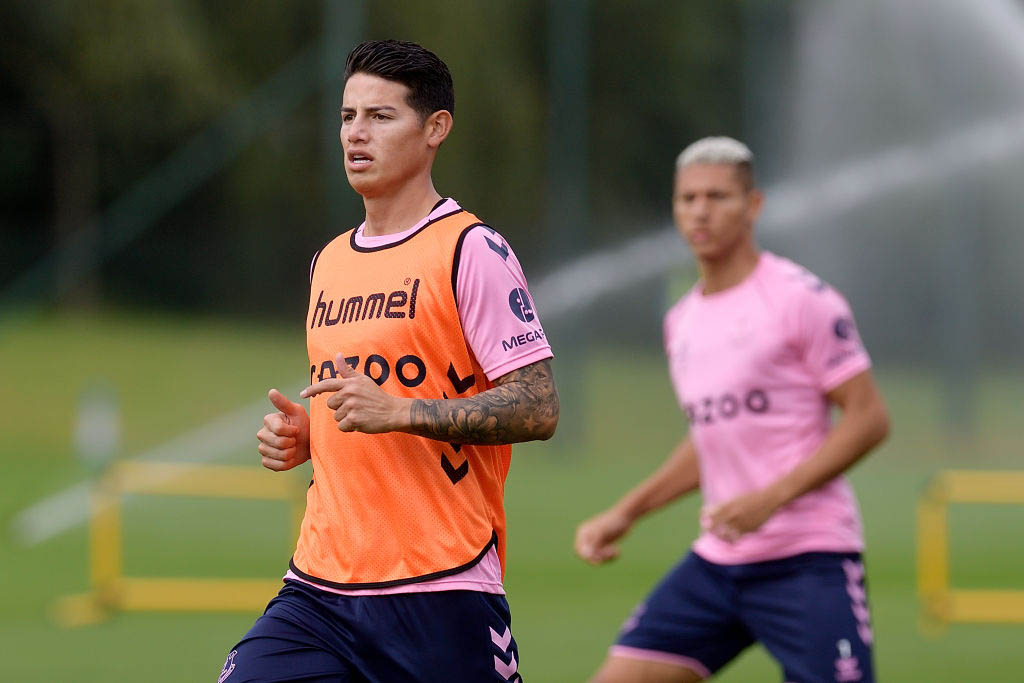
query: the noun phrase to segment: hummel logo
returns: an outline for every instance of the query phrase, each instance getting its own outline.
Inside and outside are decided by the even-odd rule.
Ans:
[[[506,626],[505,634],[499,636],[499,635],[493,628],[489,627],[489,629],[492,641],[496,645],[503,651],[507,652],[511,639],[511,633],[510,628]]]
[[[464,378],[460,378],[453,364],[451,362],[447,372],[447,376],[456,392],[459,394],[463,393],[473,386],[475,385],[475,375],[472,373]]]
[[[441,466],[454,486],[457,483],[468,474],[469,467],[469,463],[467,458],[459,467],[455,467],[444,453],[441,454]]]
[[[485,236],[484,238],[490,248],[495,252],[502,257],[503,260],[507,260],[509,252],[507,245],[503,243],[500,245],[497,244],[489,238]]]
[[[510,627],[506,626],[504,634],[499,635],[493,628],[489,627],[492,642],[501,649],[506,656],[511,655],[508,662],[496,655],[494,657],[494,667],[497,673],[507,680],[514,681],[521,680],[517,673],[518,663],[515,657],[515,652],[508,652],[512,637]]]

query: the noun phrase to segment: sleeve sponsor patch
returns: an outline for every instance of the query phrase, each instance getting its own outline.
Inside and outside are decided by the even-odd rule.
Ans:
[[[506,352],[523,345],[544,341],[545,335],[542,329],[536,329],[520,334],[511,336],[507,339],[502,339],[502,349]]]

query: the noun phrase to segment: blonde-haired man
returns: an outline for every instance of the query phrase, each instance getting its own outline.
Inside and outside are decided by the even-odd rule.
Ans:
[[[699,264],[701,279],[664,317],[664,339],[672,382],[691,429],[659,469],[608,509],[578,526],[575,549],[584,560],[597,565],[618,556],[617,543],[639,518],[698,488],[702,492],[701,533],[690,551],[629,618],[594,680],[601,682],[680,683],[709,678],[755,641],[760,641],[782,666],[785,681],[873,681],[871,629],[864,582],[862,525],[853,491],[842,474],[885,438],[889,418],[847,303],[839,293],[793,262],[757,248],[753,230],[764,200],[754,183],[753,156],[744,143],[719,136],[696,141],[678,156],[673,197],[674,220]],[[842,417],[832,426],[829,413],[834,404]]]

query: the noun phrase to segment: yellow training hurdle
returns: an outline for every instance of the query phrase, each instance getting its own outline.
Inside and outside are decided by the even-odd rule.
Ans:
[[[69,596],[58,601],[55,610],[56,621],[68,627],[100,621],[113,611],[201,611],[212,612],[261,610],[281,586],[280,579],[235,579],[128,577],[123,575],[123,550],[121,504],[123,495],[134,494],[191,497],[277,500],[291,504],[293,541],[298,532],[304,509],[303,490],[292,476],[278,475],[249,467],[166,463],[122,462],[114,464],[94,486],[91,503],[92,511],[90,530],[90,592]]]
[[[949,537],[947,511],[950,503],[1024,504],[1024,471],[986,471],[950,470],[937,473],[931,480],[919,499],[917,510],[917,584],[925,618],[932,623],[943,624],[951,622],[998,623],[1024,622],[1024,590],[1002,590],[956,589],[950,587],[949,566]]]

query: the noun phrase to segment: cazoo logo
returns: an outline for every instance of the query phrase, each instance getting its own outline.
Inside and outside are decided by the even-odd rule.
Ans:
[[[725,421],[735,418],[743,411],[753,414],[762,414],[767,412],[770,408],[769,396],[765,390],[754,388],[741,397],[731,393],[726,393],[716,397],[709,396],[694,402],[686,402],[684,406],[687,417],[691,424],[712,424],[718,421]]]
[[[379,386],[385,384],[392,376],[406,388],[415,388],[422,384],[427,376],[427,367],[423,359],[414,354],[403,355],[392,362],[380,354],[372,353],[363,359],[359,356],[351,356],[344,358],[345,363],[358,372],[362,361],[362,373],[370,378]],[[475,374],[471,373],[462,378],[450,361],[446,375],[455,394],[463,394],[477,384]],[[310,364],[310,383],[336,377],[338,373],[337,368],[332,360],[325,360],[318,365]],[[447,393],[442,393],[444,398],[448,397]]]
[[[369,354],[363,363],[362,372],[376,383],[382,385],[389,379],[393,372],[400,383],[407,387],[412,388],[420,385],[426,379],[427,369],[423,360],[414,354],[404,355],[396,360],[393,367],[386,358],[378,354]],[[333,360],[324,360],[319,367],[319,374],[317,365],[310,365],[310,383],[336,377],[338,372]],[[344,359],[346,363],[355,370],[359,370],[360,356],[351,356]]]

